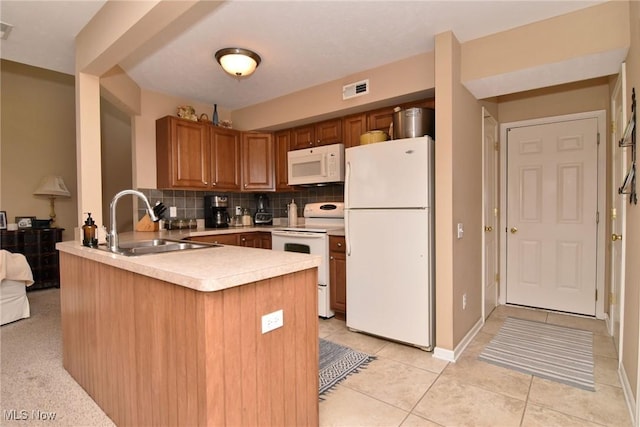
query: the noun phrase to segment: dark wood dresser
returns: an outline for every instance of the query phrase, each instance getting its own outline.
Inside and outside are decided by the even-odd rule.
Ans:
[[[58,252],[55,247],[56,243],[62,241],[62,233],[64,229],[60,228],[49,228],[45,229],[22,229],[14,231],[4,230],[0,230],[0,248],[15,253],[20,253],[24,254],[32,270],[34,282],[32,286],[27,287],[27,291],[52,287],[59,287],[59,257]]]

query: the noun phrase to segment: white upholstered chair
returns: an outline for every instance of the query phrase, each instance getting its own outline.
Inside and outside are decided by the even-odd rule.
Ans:
[[[24,255],[16,253],[12,253],[5,250],[0,250],[0,325],[30,317],[30,308],[26,292],[26,287],[33,285],[33,275],[29,265]]]

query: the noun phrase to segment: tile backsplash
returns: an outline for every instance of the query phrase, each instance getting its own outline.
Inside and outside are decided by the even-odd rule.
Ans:
[[[146,195],[153,206],[158,201],[163,203],[168,208],[165,217],[169,217],[169,207],[173,206],[177,208],[177,218],[195,218],[200,219],[204,218],[204,195],[224,195],[228,197],[229,203],[228,213],[233,216],[235,206],[241,206],[249,209],[253,216],[256,210],[257,194],[266,194],[269,199],[269,210],[275,218],[287,218],[287,205],[294,199],[298,207],[298,216],[303,217],[304,204],[318,202],[341,202],[344,198],[344,185],[328,185],[316,187],[305,187],[298,191],[290,192],[241,193],[200,191],[170,190],[146,189],[142,188],[138,190]],[[140,204],[137,217],[142,218],[146,212]]]

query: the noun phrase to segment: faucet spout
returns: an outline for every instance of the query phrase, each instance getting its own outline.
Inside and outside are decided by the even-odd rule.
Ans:
[[[108,236],[108,245],[111,252],[119,253],[119,247],[118,236],[116,228],[116,208],[118,200],[123,196],[130,194],[139,197],[146,205],[151,220],[155,222],[159,220],[145,195],[139,191],[130,189],[128,190],[123,190],[117,193],[113,198],[110,204],[110,230]]]

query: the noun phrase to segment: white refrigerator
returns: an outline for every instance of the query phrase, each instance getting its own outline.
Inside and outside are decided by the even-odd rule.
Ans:
[[[434,346],[434,184],[434,157],[435,143],[431,137],[394,140],[349,148],[345,152],[345,228],[347,259],[347,325],[350,329],[402,342],[428,350]]]

